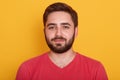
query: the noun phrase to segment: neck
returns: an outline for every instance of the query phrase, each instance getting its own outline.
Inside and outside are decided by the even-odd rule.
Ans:
[[[61,53],[55,53],[51,51],[49,54],[49,57],[53,63],[57,65],[58,67],[62,68],[69,64],[74,58],[76,54],[71,48],[70,50],[69,50],[66,52],[59,54]]]

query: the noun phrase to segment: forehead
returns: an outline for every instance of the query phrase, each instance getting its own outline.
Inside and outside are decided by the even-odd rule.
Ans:
[[[73,22],[70,14],[66,12],[62,11],[55,11],[57,12],[53,12],[49,14],[47,20],[46,24],[51,23],[68,23],[73,24]]]

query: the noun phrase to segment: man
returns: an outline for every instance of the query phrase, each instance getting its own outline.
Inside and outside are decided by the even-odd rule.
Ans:
[[[78,27],[78,17],[76,11],[71,8],[71,7],[64,3],[57,2],[57,3],[52,4],[46,8],[45,12],[43,16],[44,28],[45,38],[48,45],[50,49],[50,51],[45,53],[42,55],[31,59],[23,63],[20,67],[17,74],[16,79],[17,80],[108,80],[105,70],[101,63],[97,61],[82,55],[76,52],[72,49],[72,45],[77,35]]]

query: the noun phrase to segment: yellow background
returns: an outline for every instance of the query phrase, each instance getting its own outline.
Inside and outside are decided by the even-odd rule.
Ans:
[[[105,67],[106,70],[109,78],[109,80],[120,80],[120,4],[119,0],[1,0],[0,3],[0,80],[15,80],[16,73],[18,68],[22,62],[38,55],[49,50],[46,44],[44,37],[43,30],[42,15],[46,6],[54,2],[60,1],[65,2],[72,6],[78,13],[79,17],[79,33],[77,38],[74,44],[74,49],[78,52],[85,55],[98,60],[102,62]]]

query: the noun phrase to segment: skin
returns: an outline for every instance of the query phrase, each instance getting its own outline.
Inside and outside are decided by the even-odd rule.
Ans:
[[[47,22],[46,22],[44,31],[46,38],[52,45],[58,49],[64,48],[66,43],[67,45],[73,38],[76,38],[78,30],[78,28],[74,26],[74,24],[69,13],[61,11],[55,11],[57,12],[53,12],[48,15]],[[64,52],[60,53],[60,54],[55,52],[51,50],[49,54],[48,53],[49,57],[54,64],[61,68],[62,68],[68,65],[74,58],[76,54],[73,50],[72,47],[70,49]],[[59,38],[55,39],[53,38],[57,37]],[[58,37],[60,37],[64,38],[62,39]],[[74,37],[73,36],[74,34]]]

